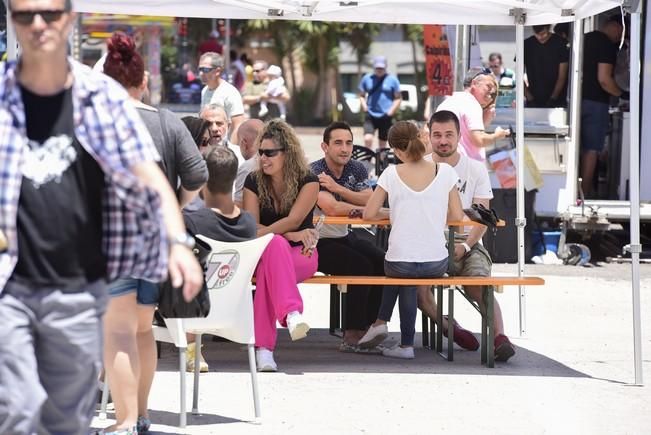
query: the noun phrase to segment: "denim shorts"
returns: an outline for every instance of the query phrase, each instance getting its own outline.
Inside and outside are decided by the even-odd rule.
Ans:
[[[124,279],[119,279],[109,284],[108,289],[109,295],[112,297],[117,297],[131,293],[136,292],[137,303],[141,305],[157,305],[160,297],[159,288],[159,284],[141,279],[129,278]]]
[[[591,151],[602,152],[605,140],[609,127],[610,118],[609,115],[609,104],[605,103],[588,100],[583,100],[581,107],[581,149],[584,151]]]

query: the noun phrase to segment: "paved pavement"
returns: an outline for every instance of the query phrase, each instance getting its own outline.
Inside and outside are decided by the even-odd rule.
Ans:
[[[208,342],[203,349],[212,371],[201,375],[200,415],[189,415],[189,425],[184,431],[176,428],[179,399],[176,349],[165,344],[150,399],[153,433],[224,434],[423,434],[427,433],[566,434],[651,434],[651,388],[632,385],[634,378],[630,268],[624,265],[606,265],[597,268],[562,266],[531,266],[527,273],[543,275],[547,282],[544,287],[530,287],[526,293],[526,337],[518,338],[518,288],[508,287],[497,297],[504,311],[506,330],[517,347],[517,353],[509,362],[490,369],[481,366],[479,352],[456,350],[454,362],[449,362],[427,349],[417,347],[415,360],[405,361],[367,355],[343,354],[337,351],[339,339],[327,335],[328,291],[326,286],[300,286],[305,302],[305,314],[313,328],[307,338],[291,343],[285,330],[279,330],[280,341],[276,353],[279,372],[258,374],[263,418],[261,424],[254,424],[251,388],[246,353],[242,346],[223,342]],[[642,268],[642,309],[644,373],[647,383],[651,382],[651,332],[651,266],[645,264]],[[467,329],[479,330],[480,318],[469,305],[458,295],[454,315]],[[399,324],[396,313],[390,327],[392,340],[398,341]],[[496,265],[495,273],[513,273],[515,265]],[[108,425],[95,418],[94,427]]]

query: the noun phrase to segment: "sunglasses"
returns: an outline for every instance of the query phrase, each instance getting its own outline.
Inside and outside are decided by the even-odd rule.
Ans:
[[[286,150],[283,148],[277,148],[275,149],[258,149],[258,152],[259,156],[263,156],[263,155],[269,158],[274,157],[280,153],[281,152]]]
[[[199,67],[198,69],[200,73],[208,73],[218,68],[216,67]]]
[[[253,72],[256,73],[262,72],[262,69],[253,69]]]
[[[60,20],[63,14],[69,11],[61,9],[63,10],[42,10],[32,11],[28,10],[18,11],[12,11],[11,15],[13,20],[17,23],[21,25],[31,25],[37,15],[40,16],[42,20],[49,24],[56,21]]]

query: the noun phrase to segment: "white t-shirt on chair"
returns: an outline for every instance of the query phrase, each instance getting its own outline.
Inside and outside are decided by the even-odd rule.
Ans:
[[[449,256],[445,244],[444,229],[446,228],[449,193],[452,188],[456,187],[457,175],[452,167],[440,162],[437,175],[427,187],[420,191],[414,191],[405,184],[397,173],[397,166],[391,164],[380,176],[377,184],[388,193],[390,211],[391,231],[389,238],[388,249],[385,257],[386,261],[419,262],[441,261]]]

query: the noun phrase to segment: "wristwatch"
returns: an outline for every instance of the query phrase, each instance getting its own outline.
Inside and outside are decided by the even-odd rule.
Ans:
[[[470,252],[471,248],[466,242],[462,242],[461,244],[464,248],[466,253]]]
[[[183,232],[169,238],[170,245],[179,244],[186,247],[191,250],[195,247],[195,242],[194,238],[187,233]]]

